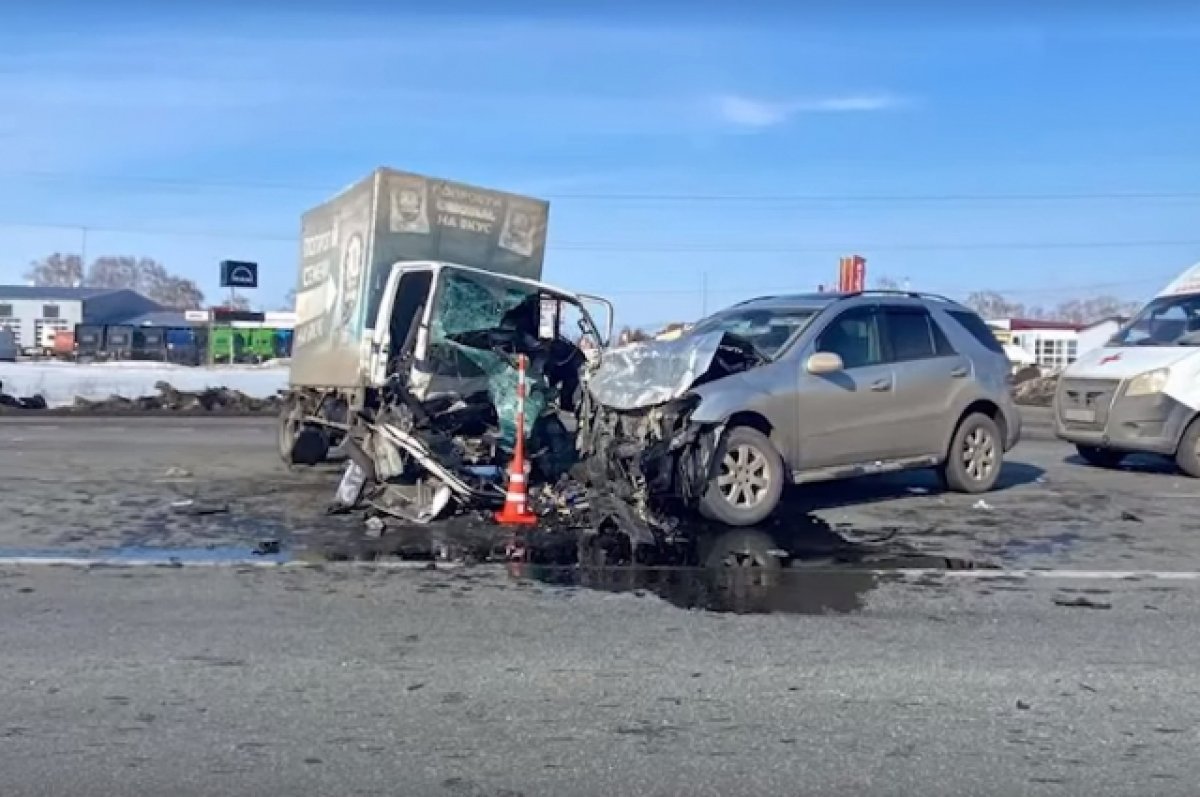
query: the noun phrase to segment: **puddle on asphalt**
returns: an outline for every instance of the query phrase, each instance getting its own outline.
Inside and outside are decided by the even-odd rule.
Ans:
[[[868,540],[850,538],[821,521],[810,518],[800,525],[793,519],[753,532],[769,541],[786,540],[786,566],[776,567],[773,554],[765,556],[770,566],[746,566],[741,557],[701,560],[694,550],[671,562],[655,561],[656,566],[632,565],[585,567],[576,565],[578,534],[559,531],[538,532],[526,538],[527,561],[507,564],[514,577],[560,587],[616,593],[652,594],[680,608],[739,614],[843,614],[864,610],[869,593],[890,578],[888,570],[947,570],[991,568],[995,565],[920,553],[889,532]],[[346,562],[427,562],[439,560],[483,561],[509,536],[493,525],[465,522],[390,529],[380,539],[343,534],[300,542],[290,547],[271,537],[254,544],[183,547],[136,545],[81,551],[46,549],[0,549],[0,558],[148,564],[166,566],[209,564],[264,564]],[[749,530],[723,531],[694,544],[710,551],[729,546],[731,554],[742,551]],[[1006,558],[1036,551],[1008,550]]]
[[[0,548],[0,559],[63,560],[94,562],[146,562],[165,565],[186,564],[232,564],[244,562],[258,562],[279,563],[290,561],[290,554],[274,546],[260,546],[261,553],[250,546],[174,547],[127,546],[112,548],[103,548],[88,550]]]
[[[603,568],[573,567],[510,563],[509,571],[513,576],[555,586],[586,589],[615,593],[652,594],[680,608],[739,614],[767,614],[778,613],[811,615],[853,613],[863,610],[869,593],[890,577],[887,571],[986,569],[991,567],[953,558],[913,555],[866,561],[853,565],[830,563],[796,562],[793,566],[776,569],[745,567],[641,567],[632,566]]]

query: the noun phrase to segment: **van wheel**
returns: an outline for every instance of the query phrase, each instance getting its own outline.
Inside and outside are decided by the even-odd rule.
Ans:
[[[730,429],[724,436],[715,453],[713,472],[699,505],[700,513],[710,519],[732,526],[750,526],[764,521],[779,504],[783,492],[784,470],[782,459],[768,437],[754,428],[742,426]]]
[[[952,440],[946,461],[942,466],[942,478],[947,487],[956,492],[973,494],[987,492],[993,488],[997,480],[1002,466],[1003,450],[998,425],[989,417],[980,412],[968,416],[961,422]]]
[[[1114,468],[1120,465],[1126,455],[1122,452],[1098,446],[1076,445],[1077,452],[1081,459],[1090,465],[1102,468]]]
[[[1200,416],[1189,424],[1182,437],[1175,456],[1176,464],[1183,473],[1194,478],[1200,478]]]

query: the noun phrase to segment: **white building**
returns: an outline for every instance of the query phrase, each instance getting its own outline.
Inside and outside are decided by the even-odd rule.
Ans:
[[[160,305],[132,290],[117,290],[106,288],[41,287],[20,285],[0,285],[0,326],[12,330],[19,349],[28,350],[52,347],[54,334],[59,331],[73,331],[76,325],[82,323],[108,324],[121,323],[134,316],[161,309]]]
[[[1018,318],[990,319],[988,324],[1002,333],[997,335],[1003,344],[1019,348],[1032,357],[1033,363],[1045,371],[1056,371],[1075,361],[1081,352],[1079,336],[1081,325],[1065,322]]]
[[[1128,319],[1121,317],[1113,316],[1092,323],[1081,328],[1078,333],[1079,344],[1078,349],[1080,355],[1104,346]]]

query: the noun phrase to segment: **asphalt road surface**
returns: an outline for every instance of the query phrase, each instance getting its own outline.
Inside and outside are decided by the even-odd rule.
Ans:
[[[787,513],[806,553],[796,568],[768,582],[709,581],[685,572],[570,575],[487,566],[429,571],[328,563],[267,568],[249,552],[266,536],[310,555],[363,533],[355,519],[323,517],[334,471],[285,472],[273,457],[271,427],[260,420],[41,419],[0,422],[0,673],[0,779],[4,794],[588,795],[599,794],[1191,795],[1200,779],[1197,757],[1200,538],[1191,511],[1200,486],[1149,459],[1114,472],[1087,468],[1037,431],[1013,453],[1002,489],[983,498],[938,494],[922,473],[796,492]],[[239,552],[230,566],[58,567],[20,563],[25,554],[83,554],[103,549]],[[180,512],[179,500],[226,511],[199,515]],[[938,560],[981,569],[939,570]]]

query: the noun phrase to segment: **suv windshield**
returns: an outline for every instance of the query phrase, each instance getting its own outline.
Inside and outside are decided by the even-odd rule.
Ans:
[[[691,330],[691,334],[698,335],[720,331],[725,332],[749,343],[761,354],[773,359],[794,336],[804,329],[817,313],[819,308],[759,309],[748,308],[718,314],[701,321]]]
[[[1134,318],[1118,331],[1109,342],[1109,346],[1191,346],[1200,345],[1200,294],[1159,297],[1144,307]]]

